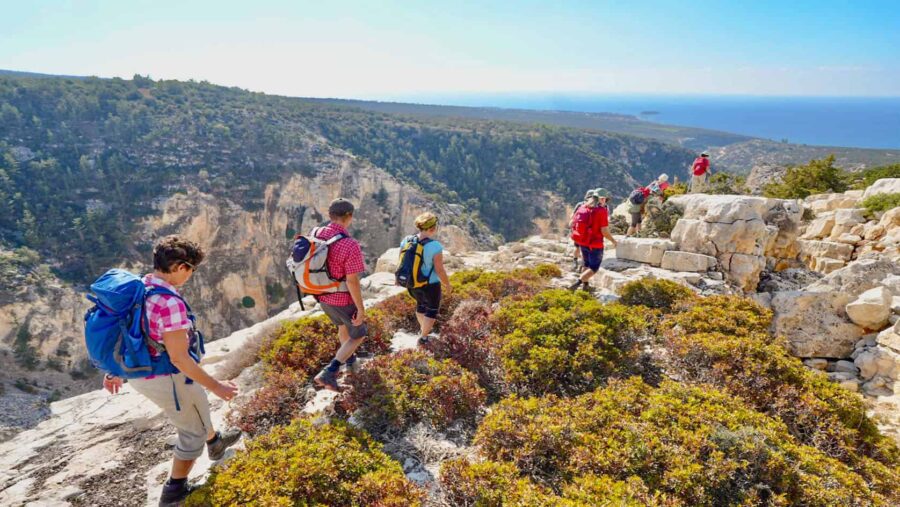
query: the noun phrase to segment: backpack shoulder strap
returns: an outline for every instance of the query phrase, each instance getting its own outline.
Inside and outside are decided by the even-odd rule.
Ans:
[[[348,238],[349,236],[343,233],[339,233],[334,236],[326,241],[325,240],[325,245],[330,246],[339,241]]]

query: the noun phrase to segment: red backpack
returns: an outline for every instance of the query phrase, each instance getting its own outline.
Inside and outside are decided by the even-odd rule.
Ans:
[[[577,208],[573,216],[572,234],[571,239],[580,245],[589,245],[592,234],[591,220],[592,222],[593,209],[587,206],[583,205]]]

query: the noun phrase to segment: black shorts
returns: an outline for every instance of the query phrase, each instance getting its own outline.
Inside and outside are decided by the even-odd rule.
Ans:
[[[360,339],[365,337],[367,333],[367,325],[364,323],[359,326],[354,326],[351,321],[358,311],[355,305],[339,306],[330,305],[319,302],[320,306],[322,310],[337,327],[346,326],[348,330],[351,339]]]
[[[418,288],[412,289],[408,289],[409,294],[416,300],[416,313],[424,314],[428,318],[436,319],[439,312],[442,296],[440,283],[434,283]]]

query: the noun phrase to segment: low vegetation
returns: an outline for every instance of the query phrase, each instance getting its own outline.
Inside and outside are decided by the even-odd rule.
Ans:
[[[862,201],[861,206],[867,210],[870,215],[873,215],[880,212],[884,212],[897,207],[900,207],[900,193],[881,193],[870,196]]]
[[[275,505],[282,506],[305,505],[323,505],[403,507],[420,505],[423,493],[406,479],[399,464],[384,453],[380,445],[364,432],[339,421],[317,426],[307,420],[299,419],[287,426],[277,427],[270,432],[249,442],[245,451],[240,452],[223,467],[216,469],[202,488],[191,495],[186,504],[190,507],[207,507],[229,505]]]
[[[900,453],[867,416],[861,398],[809,370],[788,354],[781,339],[771,334],[771,312],[748,299],[734,296],[699,297],[686,287],[667,281],[647,279],[625,285],[620,303],[603,304],[586,293],[547,289],[548,279],[561,273],[554,266],[500,273],[468,271],[453,275],[458,291],[438,337],[422,349],[380,355],[346,378],[347,391],[340,400],[341,415],[317,426],[298,416],[308,394],[309,378],[336,348],[330,323],[323,318],[306,318],[285,325],[260,352],[267,369],[266,384],[233,416],[236,423],[255,436],[246,449],[213,473],[209,483],[191,498],[191,505],[261,504],[274,505],[418,505],[424,493],[406,480],[398,463],[383,453],[376,439],[390,441],[419,423],[440,431],[462,432],[476,454],[443,462],[439,477],[440,500],[451,505],[588,507],[597,505],[654,506],[723,505],[891,505],[899,503]],[[404,296],[390,298],[372,310],[379,331],[389,337],[413,310]],[[642,380],[636,366],[648,353],[642,345],[650,345],[652,359],[665,375]],[[340,420],[348,414],[359,430]]]

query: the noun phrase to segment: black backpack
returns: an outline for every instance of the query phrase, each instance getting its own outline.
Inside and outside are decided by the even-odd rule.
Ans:
[[[641,188],[633,190],[629,196],[629,200],[632,204],[637,205],[642,205],[645,201],[645,196]]]
[[[432,240],[427,238],[419,242],[418,236],[413,235],[406,238],[406,243],[400,251],[400,263],[395,273],[396,284],[409,289],[419,288],[429,284],[430,278],[434,268],[426,275],[423,274],[422,269],[424,262],[424,246]]]

